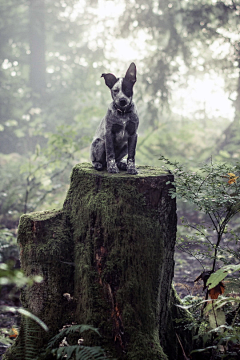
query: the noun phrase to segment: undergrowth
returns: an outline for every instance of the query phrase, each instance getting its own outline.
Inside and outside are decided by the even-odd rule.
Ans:
[[[195,348],[190,355],[191,359],[212,360],[224,359],[231,360],[240,359],[240,282],[239,278],[240,260],[238,248],[240,243],[238,228],[232,228],[233,220],[240,210],[240,184],[238,180],[240,173],[240,164],[238,163],[234,166],[225,163],[217,164],[211,160],[209,164],[205,164],[197,171],[190,171],[177,162],[173,162],[162,156],[160,160],[164,161],[166,168],[174,174],[174,181],[175,189],[170,189],[170,197],[179,198],[192,204],[195,210],[200,214],[198,224],[186,218],[182,218],[182,225],[186,230],[185,234],[178,239],[178,247],[190,255],[201,264],[203,271],[194,282],[202,280],[205,298],[187,295],[183,300],[183,305],[177,305],[192,312],[194,320],[190,326],[195,332]]]

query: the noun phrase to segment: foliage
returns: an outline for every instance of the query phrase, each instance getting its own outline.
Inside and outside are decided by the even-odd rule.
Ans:
[[[8,219],[13,219],[15,227],[20,214],[42,208],[59,207],[67,188],[70,169],[75,162],[88,160],[88,149],[90,141],[98,122],[106,110],[105,102],[109,95],[98,80],[102,72],[111,70],[111,66],[120,67],[122,59],[116,59],[111,63],[107,41],[112,44],[116,34],[133,39],[133,48],[139,42],[144,51],[139,59],[138,89],[136,99],[139,105],[141,123],[137,159],[140,164],[155,164],[160,150],[168,157],[176,158],[181,162],[207,158],[216,141],[216,156],[231,162],[233,157],[239,156],[239,91],[239,1],[222,0],[201,0],[177,1],[133,0],[125,3],[125,10],[118,25],[116,20],[113,25],[106,16],[101,22],[97,14],[97,1],[83,1],[79,13],[78,0],[54,2],[47,0],[41,2],[43,12],[45,47],[41,45],[41,56],[45,57],[44,74],[45,88],[38,92],[31,80],[31,72],[40,73],[39,62],[31,62],[32,47],[30,40],[29,26],[36,19],[29,16],[33,2],[0,0],[1,37],[0,42],[0,138],[0,156],[0,220],[7,226]],[[178,190],[182,191],[181,196],[200,210],[202,223],[192,224],[185,218],[183,225],[187,231],[187,239],[196,245],[194,256],[205,266],[203,256],[213,259],[212,272],[217,264],[228,264],[240,258],[230,245],[238,241],[238,235],[229,228],[238,211],[239,195],[238,191],[239,169],[229,165],[221,168],[214,165],[212,169],[204,167],[199,174],[175,172],[180,181]],[[170,108],[179,107],[171,98],[172,93],[184,87],[189,77],[202,76],[206,73],[217,72],[224,77],[226,86],[236,110],[235,121],[231,124],[229,119],[218,117],[211,119],[204,109],[199,109],[191,116],[181,116],[171,113]],[[9,274],[9,281],[21,274],[10,269],[5,269]],[[184,239],[179,246],[189,250],[189,244]],[[169,108],[163,111],[162,104],[168,102]],[[199,250],[199,245],[204,246],[204,252]],[[231,179],[227,174],[237,174]]]
[[[171,198],[178,197],[184,199],[193,204],[201,212],[207,215],[209,221],[196,225],[192,225],[187,222],[183,224],[188,228],[194,229],[194,234],[189,238],[199,240],[199,235],[208,245],[208,256],[213,259],[212,270],[214,273],[217,259],[224,260],[220,257],[222,250],[221,246],[223,238],[229,232],[228,227],[229,223],[232,219],[240,210],[240,186],[237,180],[237,176],[233,172],[240,173],[240,168],[239,164],[233,166],[225,164],[214,164],[211,160],[211,164],[204,164],[198,172],[189,171],[185,170],[183,166],[176,162],[172,162],[162,156],[161,159],[170,167],[175,177],[176,192],[172,189],[171,194]]]
[[[19,1],[17,5],[12,0],[7,3],[0,0],[0,17],[3,31],[0,44],[0,61],[1,65],[0,74],[1,81],[0,100],[1,107],[0,122],[0,133],[1,137],[0,152],[5,153],[18,152],[25,155],[28,151],[34,151],[36,143],[42,145],[46,143],[46,133],[51,132],[56,132],[56,127],[63,124],[74,125],[74,117],[83,111],[90,104],[101,104],[101,99],[96,93],[98,89],[96,85],[96,79],[100,77],[99,72],[91,65],[95,62],[96,52],[99,60],[101,56],[101,50],[94,51],[89,48],[88,35],[92,28],[94,15],[87,9],[88,1],[78,12],[75,7],[79,2],[75,0],[68,1],[68,7],[64,2],[58,3],[53,3],[48,0],[41,2],[41,12],[34,10],[35,2]],[[45,46],[40,46],[39,41],[35,40],[39,57],[45,58],[45,67],[43,70],[41,61],[32,61],[34,39],[31,38],[37,35],[37,31],[30,32],[31,24],[42,14],[43,27],[40,32],[45,39]],[[38,93],[31,79],[33,73],[43,74],[46,79],[46,86]],[[18,29],[13,25],[18,21]],[[35,27],[41,25],[36,21]],[[84,17],[81,15],[84,10]],[[79,31],[83,32],[80,36]]]
[[[180,198],[193,204],[199,212],[203,214],[203,220],[197,225],[183,219],[183,225],[189,232],[186,238],[181,238],[181,248],[201,262],[204,270],[195,281],[202,280],[206,291],[205,300],[187,297],[183,300],[183,309],[191,309],[196,322],[192,325],[197,331],[195,339],[197,348],[192,353],[204,352],[213,359],[219,359],[222,349],[226,354],[230,354],[234,345],[237,350],[240,346],[239,319],[240,300],[238,296],[229,296],[233,289],[222,282],[227,275],[240,271],[240,264],[234,265],[233,262],[239,260],[239,254],[233,249],[225,250],[223,242],[226,238],[231,242],[238,243],[239,237],[230,230],[230,222],[240,210],[240,186],[238,182],[240,167],[238,163],[234,166],[224,163],[219,164],[211,162],[202,166],[198,171],[189,171],[183,166],[176,162],[172,162],[162,156],[161,158],[175,176],[174,184],[177,188],[170,191],[170,196]],[[212,262],[211,268],[206,269],[202,261],[207,258]],[[199,249],[193,254],[191,247],[194,243]],[[229,264],[222,267],[223,262]],[[228,296],[222,296],[226,292]],[[217,266],[221,268],[216,271]]]
[[[10,259],[17,259],[19,255],[17,246],[16,235],[13,231],[9,231],[7,228],[4,228],[0,229],[0,263],[5,263]]]
[[[52,353],[59,359],[65,359],[86,360],[94,359],[99,360],[105,360],[107,359],[105,355],[104,351],[101,347],[97,346],[85,346],[83,338],[78,339],[78,345],[68,345],[68,339],[73,333],[76,337],[76,333],[78,334],[77,338],[82,337],[82,332],[93,332],[101,336],[97,329],[89,325],[72,325],[61,330],[61,332],[50,340],[48,344],[47,350],[51,350]]]
[[[19,309],[22,316],[22,321],[20,330],[21,336],[21,341],[16,349],[14,346],[15,344],[8,350],[14,355],[14,359],[19,360],[37,360],[39,354],[39,350],[36,346],[39,340],[39,329],[40,325],[45,331],[49,331],[48,330],[47,326],[38,318],[26,310],[24,309]],[[15,310],[9,307],[8,311],[13,311]],[[18,333],[18,329],[12,329],[17,333]],[[8,358],[6,353],[4,357]]]
[[[119,21],[110,22],[107,17],[102,18],[98,16],[97,1],[84,1],[80,7],[77,0],[54,2],[46,0],[41,3],[42,16],[45,45],[38,50],[45,59],[45,71],[46,85],[44,90],[38,93],[30,80],[32,72],[41,74],[39,62],[31,62],[32,47],[29,24],[33,23],[37,14],[31,11],[34,3],[21,0],[17,4],[12,0],[6,2],[2,0],[0,4],[0,15],[2,34],[0,45],[1,78],[0,101],[1,108],[0,119],[0,152],[8,156],[8,164],[0,168],[2,181],[0,187],[0,213],[18,217],[19,213],[33,211],[38,207],[58,207],[68,182],[67,175],[74,162],[89,160],[88,149],[95,128],[106,110],[106,102],[110,101],[108,91],[99,79],[102,72],[111,71],[112,66],[121,68],[123,59],[113,59],[107,47],[117,32],[122,37],[134,38],[133,47],[138,43],[141,48],[145,46],[146,50],[138,65],[138,87],[135,95],[140,113],[140,132],[137,159],[139,164],[156,164],[159,148],[168,156],[189,160],[208,156],[209,150],[231,119],[224,119],[220,116],[213,120],[205,113],[199,119],[195,113],[194,118],[171,113],[170,109],[163,111],[161,104],[169,100],[170,107],[175,105],[169,96],[171,89],[181,89],[185,84],[187,67],[194,76],[200,71],[197,57],[194,53],[205,35],[197,30],[205,28],[210,33],[210,25],[227,26],[227,19],[238,19],[237,10],[225,2],[225,7],[204,0],[203,11],[199,1],[180,2],[176,1],[146,1],[134,0],[125,4],[125,10]],[[208,45],[204,43],[201,59],[205,53],[211,61],[211,54],[207,51]],[[199,25],[199,14],[203,14],[206,21],[205,25]],[[204,68],[209,71],[215,68],[215,63]],[[230,81],[236,90],[236,79]],[[51,142],[58,137],[55,148]],[[210,39],[215,40],[216,30]],[[142,44],[142,34],[147,40]],[[18,21],[18,29],[13,25]],[[228,16],[223,12],[226,8]],[[206,8],[212,10],[206,13]],[[67,148],[65,141],[70,144]]]
[[[23,308],[19,308],[7,306],[3,306],[2,309],[3,311],[8,312],[14,313],[18,313],[29,319],[33,320],[34,321],[46,331],[48,331],[48,328],[44,322],[36,316],[27,310]]]
[[[190,310],[193,316],[194,321],[191,326],[197,330],[195,337],[195,348],[191,353],[194,360],[195,358],[195,354],[203,352],[202,359],[222,359],[224,355],[227,357],[229,355],[233,356],[232,359],[237,359],[240,346],[239,321],[240,299],[239,297],[229,296],[221,296],[216,300],[202,300],[201,298],[197,298],[193,296],[188,296],[182,299],[183,305],[176,305],[182,308]],[[207,304],[203,311],[199,310],[202,304]]]
[[[48,137],[48,143],[46,147],[41,148],[40,144],[36,145],[35,152],[26,157],[24,156],[10,156],[4,155],[0,169],[3,180],[0,189],[0,214],[16,214],[18,218],[20,214],[35,210],[36,207],[40,207],[46,199],[50,202],[54,195],[57,192],[60,201],[61,192],[65,193],[69,175],[71,169],[74,161],[74,157],[78,151],[76,137],[76,131],[68,126],[58,126],[58,133],[49,133],[45,135]],[[83,142],[83,146],[85,145],[84,140],[78,138],[78,143]],[[18,177],[15,176],[18,171]],[[60,206],[60,203],[54,206]]]
[[[6,285],[15,285],[19,288],[21,288],[26,285],[30,285],[34,283],[35,282],[41,282],[43,277],[39,276],[34,276],[31,278],[25,276],[21,270],[13,268],[11,263],[9,264],[5,263],[1,263],[0,266],[0,284],[1,286]]]
[[[231,265],[233,264],[225,266],[224,266],[216,271],[216,272],[211,274],[207,281],[207,285],[209,290],[212,288],[213,288],[223,280],[225,279],[225,277],[232,273],[240,270],[240,265]]]
[[[27,285],[31,285],[35,282],[40,283],[43,277],[39,276],[26,277],[21,269],[15,268],[15,261],[17,257],[15,253],[16,258],[12,256],[12,260],[6,253],[3,248],[10,247],[14,237],[12,233],[4,229],[0,230],[1,242],[1,251],[2,259],[8,262],[0,262],[0,291],[4,287],[8,287],[8,298],[11,300],[15,295],[17,291]],[[27,332],[26,338],[28,338],[28,342],[26,344],[26,349],[24,349],[24,354],[26,351],[26,357],[23,359],[32,359],[32,355],[28,347],[31,343],[32,330],[29,330],[29,323],[31,319],[33,321],[40,326],[46,331],[48,330],[47,326],[36,316],[25,309],[17,307],[11,306],[5,306],[1,305],[0,310],[1,314],[5,313],[18,314],[22,315],[24,325],[22,330]],[[17,328],[13,327],[9,333],[8,342],[4,341],[5,336],[0,340],[4,343],[11,344],[13,339],[17,336],[18,332]],[[16,244],[14,243],[14,249],[16,248]]]

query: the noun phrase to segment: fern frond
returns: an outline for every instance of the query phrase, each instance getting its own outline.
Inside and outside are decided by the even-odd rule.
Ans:
[[[104,351],[101,347],[97,346],[93,347],[91,347],[83,346],[85,347],[79,346],[77,351],[76,352],[76,360],[106,360],[106,357]]]
[[[50,340],[48,344],[47,349],[50,349],[56,346],[63,338],[68,336],[70,334],[77,332],[80,334],[81,334],[85,331],[92,331],[96,333],[100,336],[101,336],[97,328],[92,327],[94,326],[88,325],[73,325],[73,326],[63,329],[60,333],[55,336]]]
[[[5,312],[20,313],[20,314],[30,318],[40,325],[45,331],[48,331],[48,327],[47,326],[43,321],[33,314],[27,310],[23,308],[19,308],[11,306],[1,306],[1,311]]]
[[[52,354],[56,355],[57,359],[78,360],[107,360],[104,350],[99,346],[92,346],[92,347],[81,345],[74,345],[63,347],[58,348],[59,344],[61,340],[69,335],[77,332],[80,336],[84,331],[91,331],[101,336],[98,330],[94,327],[90,325],[74,325],[64,329],[58,334],[51,339],[48,344],[47,349],[48,350],[52,349]]]
[[[48,328],[46,324],[40,319],[36,316],[30,312],[23,308],[19,308],[17,311],[22,315],[23,315],[30,318],[36,322],[38,324],[47,332],[48,330]]]
[[[57,359],[65,359],[70,360],[73,355],[75,355],[74,359],[77,360],[107,360],[103,349],[99,346],[91,347],[75,345],[73,346],[69,346],[57,349],[58,350],[54,349],[52,352],[56,355],[57,355]]]
[[[27,315],[24,314],[24,316],[22,316],[22,321],[21,325],[22,339],[20,345],[18,349],[18,353],[16,359],[32,360],[35,359],[39,352],[38,346],[37,346],[39,338],[39,324],[35,322],[35,320]]]
[[[71,359],[71,357],[74,353],[76,351],[76,347],[77,347],[75,344],[74,346],[70,346],[58,348],[57,351],[55,348],[52,352],[52,353],[57,355],[57,359],[63,359],[61,358],[67,359]],[[67,354],[67,358],[66,356]]]

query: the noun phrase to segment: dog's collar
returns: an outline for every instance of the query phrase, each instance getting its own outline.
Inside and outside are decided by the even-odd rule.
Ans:
[[[123,110],[118,107],[114,102],[113,105],[114,107],[120,115],[123,115],[127,113],[131,113],[132,111],[132,103],[129,104],[127,108]]]

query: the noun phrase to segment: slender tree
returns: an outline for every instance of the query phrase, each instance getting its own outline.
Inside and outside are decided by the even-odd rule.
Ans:
[[[203,67],[205,71],[213,71],[217,72],[224,77],[226,85],[226,89],[229,93],[230,98],[233,100],[233,105],[235,109],[235,115],[234,120],[225,130],[216,147],[217,152],[224,148],[230,155],[235,156],[239,151],[235,148],[239,148],[240,139],[238,135],[240,128],[239,119],[240,121],[240,37],[239,33],[240,15],[240,1],[226,1],[228,0],[218,1],[206,0],[204,1],[190,1],[185,7],[182,12],[183,16],[183,21],[185,25],[185,30],[190,41],[194,45],[195,49],[201,50],[201,58],[204,60]],[[202,51],[203,47],[208,50],[205,53]]]
[[[30,56],[30,71],[29,69],[30,77],[30,85],[33,92],[42,94],[46,87],[46,61],[45,56],[46,52],[45,37],[45,0],[30,0],[29,5],[29,34]]]

